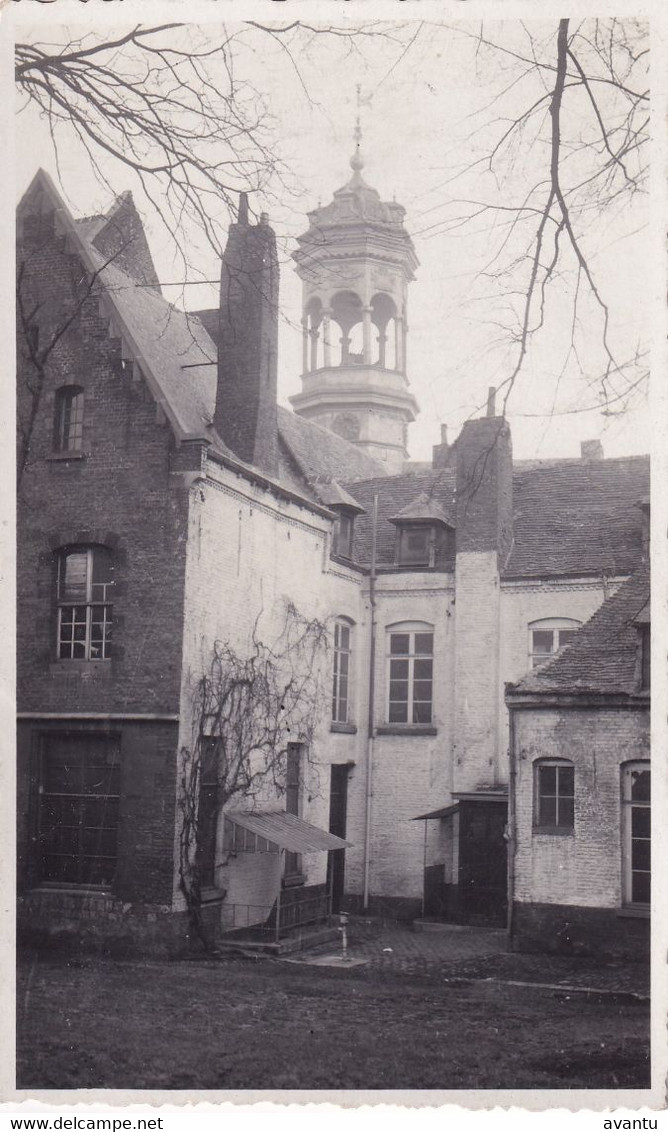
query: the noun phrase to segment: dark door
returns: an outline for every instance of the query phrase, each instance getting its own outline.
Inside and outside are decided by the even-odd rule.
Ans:
[[[462,918],[497,924],[505,924],[507,908],[507,850],[504,836],[507,820],[507,803],[503,801],[468,801],[460,801],[459,852],[459,899]]]
[[[345,840],[346,834],[348,779],[349,769],[347,765],[331,765],[329,831]],[[344,891],[345,875],[345,849],[329,851],[328,860],[328,882],[331,887],[332,899],[332,911],[339,912]]]

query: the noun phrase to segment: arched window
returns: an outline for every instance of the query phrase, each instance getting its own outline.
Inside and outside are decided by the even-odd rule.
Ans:
[[[574,765],[569,760],[558,758],[537,759],[534,765],[534,829],[544,832],[568,832],[574,829]]]
[[[351,662],[352,628],[352,623],[344,618],[340,618],[335,622],[334,633],[333,679],[332,704],[332,723],[348,723],[350,710],[349,693],[349,686]]]
[[[112,627],[113,558],[109,550],[101,546],[86,547],[76,546],[63,549],[58,556],[57,600],[58,604],[58,655],[59,659],[100,661],[109,659]]]
[[[582,622],[569,618],[546,618],[529,623],[529,668],[536,668],[543,664],[559,650],[569,643],[580,626]]]
[[[433,648],[434,634],[433,625],[421,622],[406,622],[389,626],[387,632],[388,662],[388,722],[402,724],[430,724],[432,719],[433,669]]]
[[[57,452],[74,452],[81,451],[83,442],[83,427],[84,393],[83,389],[75,385],[66,385],[57,390],[55,404],[54,439],[54,447]]]
[[[650,851],[651,802],[651,774],[649,760],[625,763],[622,767],[622,856],[623,902],[627,904],[648,906],[650,902],[651,886]]]

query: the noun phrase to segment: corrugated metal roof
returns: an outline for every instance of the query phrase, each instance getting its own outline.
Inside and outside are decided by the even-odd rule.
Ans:
[[[297,816],[283,811],[226,811],[225,818],[235,824],[264,839],[292,852],[307,852],[317,850],[325,851],[342,849],[349,847],[350,843],[309,823]]]

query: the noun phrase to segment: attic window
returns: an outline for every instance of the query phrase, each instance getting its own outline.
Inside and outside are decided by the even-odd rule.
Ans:
[[[428,525],[408,524],[404,526],[399,526],[397,544],[397,564],[404,566],[433,566],[434,529]]]
[[[353,535],[354,529],[354,515],[350,512],[340,509],[337,513],[333,531],[333,541],[332,550],[334,555],[348,559],[352,558]]]

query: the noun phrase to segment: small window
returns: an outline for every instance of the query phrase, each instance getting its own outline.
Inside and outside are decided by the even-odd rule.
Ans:
[[[332,706],[332,722],[347,723],[349,714],[349,685],[351,650],[351,625],[345,621],[340,620],[335,623],[334,630],[333,685]]]
[[[302,807],[302,743],[289,743],[287,748],[286,771],[286,813],[300,816]],[[285,851],[284,880],[288,882],[296,883],[303,880],[301,854],[287,850]]]
[[[421,626],[393,627],[388,636],[389,651],[388,664],[389,674],[388,723],[430,724],[432,719],[433,651],[433,627]]]
[[[120,768],[118,740],[96,735],[50,735],[46,740],[43,754],[39,801],[38,836],[41,881],[69,885],[112,886],[116,873],[120,786]]]
[[[58,658],[65,660],[79,660],[102,661],[110,658],[112,626],[113,556],[105,547],[75,547],[62,551],[58,558],[57,596],[58,604]]]
[[[535,764],[535,792],[534,825],[536,829],[548,831],[568,831],[574,828],[574,765],[566,760],[546,759]]]
[[[333,534],[333,544],[332,548],[333,552],[336,556],[348,559],[352,559],[354,522],[354,516],[341,510],[338,513],[334,523]]]
[[[74,384],[59,388],[56,395],[54,448],[58,452],[81,452],[83,441],[83,425],[84,393],[82,389]]]
[[[623,898],[625,904],[649,906],[651,894],[651,854],[650,850],[651,814],[651,774],[649,761],[639,761],[625,764],[622,768],[622,781],[623,827],[622,834]]]
[[[204,738],[201,753],[199,795],[197,817],[196,860],[199,876],[200,886],[209,888],[215,886],[215,873],[217,842],[217,833],[219,813],[219,765],[220,743],[216,738]]]
[[[529,652],[530,668],[536,668],[543,664],[558,651],[571,642],[582,622],[571,619],[558,618],[535,621],[529,625]]]
[[[433,528],[426,525],[412,525],[399,526],[398,535],[398,547],[397,560],[399,565],[429,566],[433,564]]]

